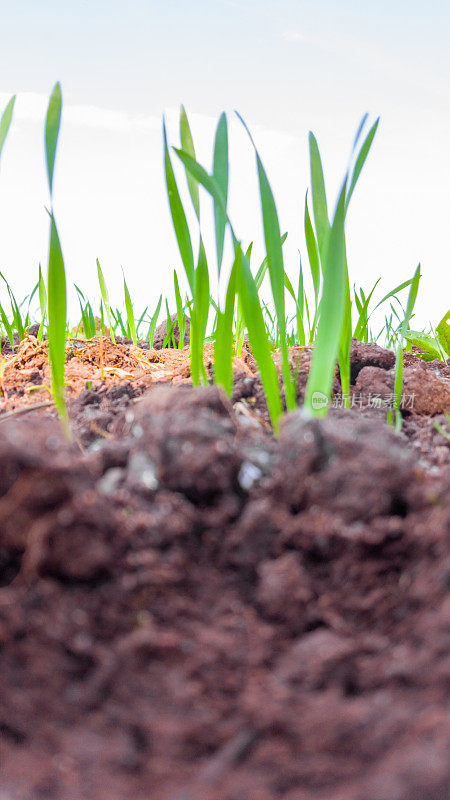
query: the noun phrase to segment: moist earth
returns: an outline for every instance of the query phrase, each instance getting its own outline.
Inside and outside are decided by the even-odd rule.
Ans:
[[[148,384],[130,368],[130,380],[108,380],[74,391],[69,407],[74,442],[68,443],[51,408],[32,410],[10,386],[10,404],[0,419],[0,800],[425,800],[445,800],[450,792],[449,723],[450,443],[434,426],[450,408],[448,364],[424,365],[411,357],[404,361],[421,403],[404,409],[401,434],[386,426],[386,406],[370,401],[393,391],[394,364],[388,350],[353,342],[351,411],[339,406],[339,373],[335,380],[335,403],[326,419],[309,419],[301,409],[283,417],[278,439],[271,432],[259,378],[249,350],[236,365],[232,400],[215,386],[198,389],[172,379]],[[292,349],[291,362],[298,375],[298,398],[303,397],[311,351]],[[439,380],[439,392],[426,392],[432,376]]]

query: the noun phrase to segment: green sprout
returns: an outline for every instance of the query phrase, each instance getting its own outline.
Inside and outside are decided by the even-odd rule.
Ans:
[[[106,282],[98,259],[98,257],[96,261],[98,280],[99,284],[103,303],[107,314],[110,332],[111,341],[115,344],[114,330],[112,324],[111,315],[111,311],[108,292]]]
[[[48,324],[47,328],[52,381],[52,394],[60,418],[66,433],[70,438],[70,431],[64,391],[65,352],[67,316],[66,278],[64,262],[57,228],[53,210],[53,182],[54,168],[61,117],[62,97],[60,84],[56,83],[51,94],[47,112],[45,130],[45,146],[46,162],[51,206],[49,214],[50,218],[50,235],[48,269]]]

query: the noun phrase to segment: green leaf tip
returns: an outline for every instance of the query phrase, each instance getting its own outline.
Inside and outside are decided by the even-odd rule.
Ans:
[[[9,101],[4,111],[0,120],[0,158],[2,151],[11,123],[16,98],[15,94]]]
[[[52,91],[49,101],[47,112],[45,130],[45,145],[47,172],[50,194],[52,198],[54,168],[58,138],[61,118],[62,100],[61,84],[57,82]]]
[[[436,332],[440,343],[443,348],[448,356],[450,356],[450,309],[436,327]]]

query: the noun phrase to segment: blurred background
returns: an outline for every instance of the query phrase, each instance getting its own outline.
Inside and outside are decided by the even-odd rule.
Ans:
[[[253,134],[274,191],[282,230],[289,234],[284,248],[287,272],[294,278],[298,271],[298,251],[305,252],[302,230],[305,192],[309,183],[308,130],[314,130],[322,154],[329,206],[332,210],[346,169],[355,133],[364,111],[382,118],[372,149],[351,203],[347,226],[348,257],[351,280],[367,290],[382,276],[378,297],[411,276],[419,260],[424,271],[413,328],[438,322],[450,306],[450,5],[446,2],[356,2],[352,0],[189,0],[80,0],[76,3],[53,0],[0,0],[2,31],[0,35],[0,110],[14,92],[18,95],[12,126],[3,152],[0,173],[0,267],[19,298],[28,292],[37,278],[38,262],[46,268],[48,253],[48,193],[44,163],[43,130],[48,97],[56,80],[61,80],[64,106],[54,185],[54,203],[69,280],[74,281],[92,298],[99,296],[95,260],[101,261],[113,304],[122,302],[122,266],[135,304],[154,306],[161,291],[173,296],[173,268],[182,269],[171,224],[164,181],[161,124],[165,112],[170,143],[179,146],[178,118],[180,102],[186,106],[199,161],[210,169],[214,131],[220,111],[226,110],[230,127],[230,209],[234,227],[245,244],[255,240],[255,267],[263,257],[261,220],[254,155],[247,135],[233,113],[235,109],[243,115]],[[71,290],[70,309],[77,309]],[[205,197],[203,213],[211,213]]]

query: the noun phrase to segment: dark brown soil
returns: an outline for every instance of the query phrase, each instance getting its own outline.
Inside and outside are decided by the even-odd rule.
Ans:
[[[326,420],[309,420],[301,410],[284,418],[278,441],[271,434],[257,370],[248,351],[236,363],[232,403],[213,385],[199,391],[189,386],[181,351],[169,352],[158,364],[125,344],[103,351],[103,365],[129,373],[127,380],[111,372],[103,382],[74,376],[70,409],[74,442],[65,441],[51,407],[31,411],[26,390],[33,382],[32,371],[20,385],[20,363],[11,359],[8,397],[0,423],[0,800],[446,800],[450,792],[449,725],[450,443],[433,426],[450,407],[445,364],[422,367],[414,361],[407,363],[423,404],[404,409],[403,433],[397,434],[386,425],[385,393],[391,391],[392,358],[378,347],[354,344],[352,366],[353,411],[334,406]],[[292,350],[301,398],[309,366],[309,350]],[[438,379],[443,410],[424,410],[431,373]],[[99,372],[99,350],[85,348],[80,371],[92,376]],[[43,358],[30,338],[27,351],[12,358]],[[382,396],[382,405],[369,402],[364,374],[371,374],[370,396]],[[46,370],[45,353],[40,368],[26,363],[22,368]]]

